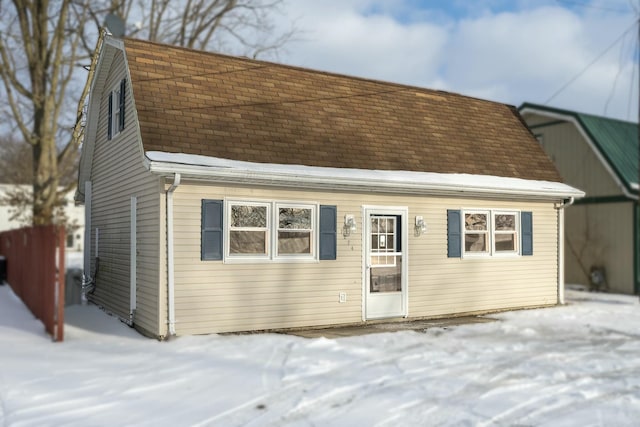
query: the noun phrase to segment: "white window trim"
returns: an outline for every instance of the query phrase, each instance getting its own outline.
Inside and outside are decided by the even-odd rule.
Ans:
[[[274,260],[308,260],[315,261],[317,258],[318,249],[317,249],[319,238],[318,220],[319,210],[317,204],[278,202],[273,202],[274,207],[272,240],[273,244],[273,248],[272,251]],[[311,209],[310,249],[310,254],[284,254],[280,255],[278,252],[279,224],[279,208],[288,208]]]
[[[519,256],[521,253],[520,249],[521,245],[520,239],[521,241],[520,218],[521,212],[514,210],[493,210],[491,213],[491,220],[493,232],[491,233],[492,239],[492,256],[505,257]],[[515,234],[515,250],[511,251],[497,251],[495,247],[495,238],[496,234]],[[495,224],[495,219],[496,215],[515,215],[515,231],[497,231]]]
[[[461,243],[463,256],[471,258],[482,257],[482,258],[492,256],[492,217],[491,210],[487,209],[464,209],[462,212],[461,224],[462,228],[462,241]],[[482,252],[474,251],[466,251],[466,234],[486,234],[486,244],[487,250]],[[466,230],[466,214],[485,214],[487,217],[487,230]]]
[[[319,213],[320,215],[319,203],[315,202],[285,201],[268,201],[256,199],[240,199],[234,198],[224,200],[225,209],[224,228],[225,248],[223,262],[228,264],[241,263],[315,263],[319,262],[318,256],[319,252]],[[230,254],[230,228],[231,208],[232,205],[242,205],[263,206],[267,206],[267,255],[243,254]],[[310,208],[312,211],[311,250],[312,254],[297,254],[277,255],[277,249],[278,241],[279,207]]]
[[[271,204],[265,202],[242,200],[230,200],[225,203],[224,233],[226,242],[225,249],[225,260],[265,261],[270,259],[271,253],[271,222],[270,218],[271,214]],[[231,254],[231,231],[266,231],[265,254]],[[266,227],[243,227],[231,228],[231,217],[232,207],[236,205],[266,207]]]
[[[488,209],[478,208],[466,209],[462,208],[461,213],[462,243],[461,241],[462,258],[485,258],[489,257],[506,258],[521,257],[521,210],[513,209]],[[473,214],[476,213],[488,214],[487,229],[487,251],[483,252],[478,252],[466,251],[465,242],[465,237],[467,233],[465,225],[466,214]],[[495,248],[495,234],[511,234],[511,232],[496,232],[495,227],[495,216],[502,214],[511,214],[515,215],[516,251],[497,251]],[[474,234],[474,230],[469,230],[467,234]]]

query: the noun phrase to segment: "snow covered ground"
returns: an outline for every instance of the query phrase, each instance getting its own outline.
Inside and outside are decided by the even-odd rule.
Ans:
[[[428,330],[424,332],[403,331],[329,340],[270,334],[180,337],[163,343],[148,339],[93,306],[74,306],[67,309],[66,342],[53,344],[40,325],[6,286],[0,286],[0,426],[405,426],[410,425],[535,426],[637,426],[640,422],[640,306],[636,297],[568,291],[568,306],[499,314],[497,322]]]

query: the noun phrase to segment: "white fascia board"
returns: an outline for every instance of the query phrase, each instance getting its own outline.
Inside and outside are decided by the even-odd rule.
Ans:
[[[581,125],[574,116],[553,112],[551,112],[530,107],[526,107],[519,112],[523,116],[528,113],[535,114],[551,118],[553,119],[565,121],[573,124],[584,139],[603,166],[626,197],[634,200],[638,200],[638,194],[629,193],[624,183],[620,179],[609,163],[604,157],[593,140],[589,136]],[[638,191],[638,183],[630,183],[631,189]]]
[[[466,174],[445,174],[422,172],[367,170],[256,163],[210,158],[212,157],[156,152],[146,152],[147,166],[151,172],[164,176],[172,176],[179,172],[185,179],[202,180],[239,184],[278,186],[336,191],[343,190],[408,194],[454,195],[478,195],[547,200],[557,200],[583,197],[585,193],[562,183]]]

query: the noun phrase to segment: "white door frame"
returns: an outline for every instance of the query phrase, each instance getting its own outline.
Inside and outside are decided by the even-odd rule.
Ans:
[[[408,251],[408,207],[404,206],[393,206],[363,205],[362,208],[362,308],[362,317],[363,321],[383,318],[407,317],[409,313],[408,306],[408,266],[409,262]],[[388,316],[375,316],[367,315],[367,301],[369,294],[368,280],[370,265],[369,253],[370,247],[370,215],[389,215],[400,216],[401,226],[401,249],[402,256],[401,279],[402,290],[401,301],[401,310],[396,314]]]

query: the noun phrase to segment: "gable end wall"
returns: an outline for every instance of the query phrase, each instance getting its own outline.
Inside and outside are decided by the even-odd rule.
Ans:
[[[124,319],[129,319],[130,295],[130,213],[132,196],[137,196],[137,305],[134,321],[135,326],[147,335],[160,336],[166,333],[166,296],[158,290],[164,283],[160,269],[160,229],[161,225],[160,204],[162,187],[159,179],[145,169],[140,145],[138,141],[138,127],[136,122],[131,85],[127,83],[125,129],[111,140],[107,140],[108,93],[127,75],[122,53],[118,52],[113,59],[102,94],[92,164],[92,230],[87,230],[91,235],[91,272],[95,271],[95,229],[99,229],[98,245],[99,269],[96,278],[96,287],[91,300]]]

